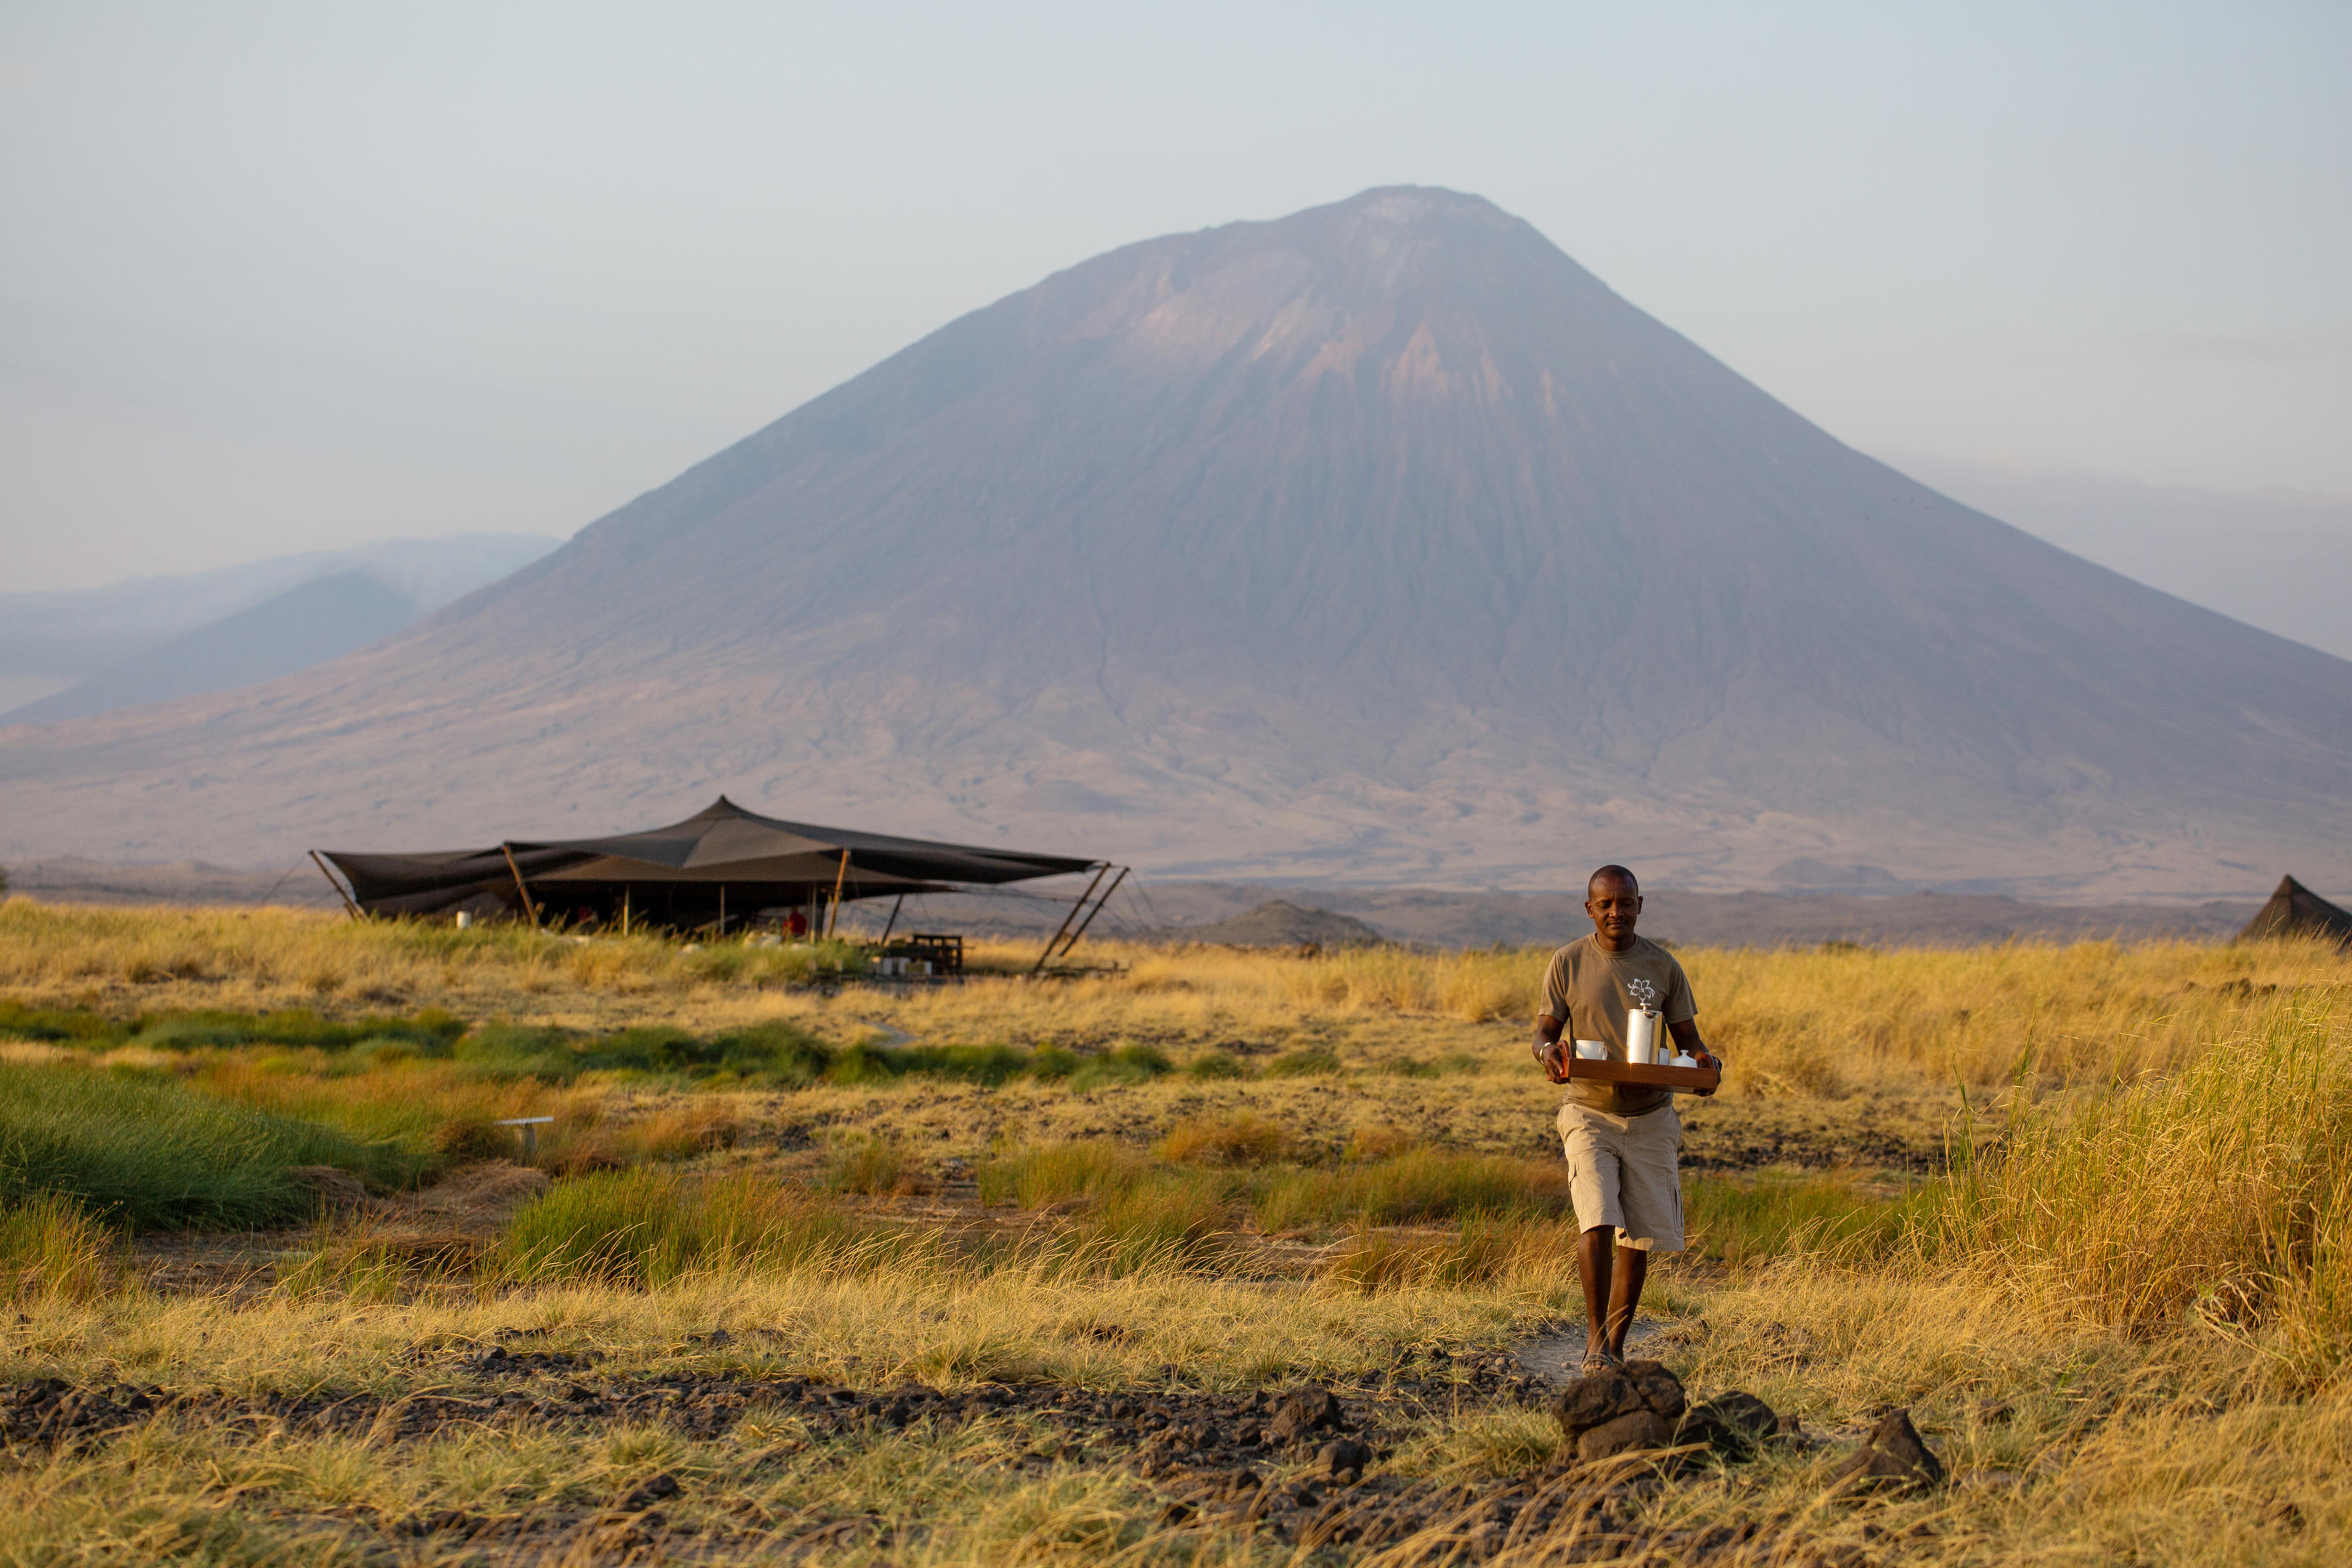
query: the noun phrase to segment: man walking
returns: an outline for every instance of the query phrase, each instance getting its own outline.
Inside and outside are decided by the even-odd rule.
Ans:
[[[1625,1062],[1627,1013],[1643,1005],[1660,1011],[1676,1047],[1706,1067],[1721,1067],[1699,1038],[1690,986],[1679,963],[1666,950],[1634,933],[1643,901],[1635,877],[1622,866],[1607,865],[1591,874],[1585,908],[1595,931],[1558,950],[1548,968],[1533,1049],[1551,1081],[1569,1085],[1558,1119],[1580,1228],[1579,1269],[1590,1321],[1583,1371],[1591,1373],[1620,1361],[1645,1279],[1650,1251],[1679,1251],[1685,1243],[1678,1168],[1682,1125],[1666,1089],[1569,1078],[1571,1042],[1600,1041],[1611,1060]]]

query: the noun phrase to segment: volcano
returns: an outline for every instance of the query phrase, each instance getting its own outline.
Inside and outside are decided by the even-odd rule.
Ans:
[[[1119,858],[1167,874],[1554,888],[1612,858],[1689,888],[1754,886],[1792,857],[1885,867],[1899,879],[2032,893],[2251,889],[2280,860],[2352,882],[2352,665],[2153,591],[1958,505],[1845,447],[1615,294],[1529,226],[1477,196],[1392,187],[1285,217],[1149,240],[1099,256],[961,319],[590,526],[556,552],[373,647],[276,683],[90,720],[0,730],[0,850],[279,862],[328,838],[399,847],[583,834],[682,811],[720,789],[766,813]]]

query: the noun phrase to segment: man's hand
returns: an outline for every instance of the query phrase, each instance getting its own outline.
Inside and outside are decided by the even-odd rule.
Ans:
[[[1532,1054],[1543,1068],[1549,1081],[1558,1084],[1568,1082],[1567,1046],[1562,1037],[1565,1031],[1563,1023],[1547,1013],[1538,1016],[1536,1036],[1531,1044]]]
[[[1691,1053],[1697,1065],[1703,1068],[1713,1068],[1719,1076],[1723,1068],[1723,1062],[1702,1046]],[[1717,1091],[1715,1088],[1696,1091],[1702,1098],[1711,1096]]]

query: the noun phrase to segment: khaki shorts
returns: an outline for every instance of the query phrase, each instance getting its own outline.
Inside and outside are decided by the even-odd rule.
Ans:
[[[1620,1230],[1619,1245],[1632,1248],[1678,1251],[1685,1245],[1678,1169],[1683,1128],[1672,1104],[1638,1116],[1622,1118],[1570,1101],[1562,1105],[1557,1120],[1570,1175],[1572,1203],[1581,1230],[1607,1225]]]

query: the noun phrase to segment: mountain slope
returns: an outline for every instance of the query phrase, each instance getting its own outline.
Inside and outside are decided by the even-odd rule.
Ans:
[[[0,594],[0,723],[74,716],[291,673],[373,641],[541,556],[561,542],[541,535],[460,534],[430,539],[383,540],[340,550],[281,555],[201,573],[139,577],[100,588]],[[266,630],[244,677],[162,690],[127,672],[167,645],[320,579],[347,573],[362,574],[409,606],[404,617],[361,637],[313,639],[304,658],[268,654]],[[92,679],[100,682],[63,705],[43,705],[40,700]],[[176,658],[150,662],[150,669],[174,669]],[[299,598],[291,602],[295,625],[302,621]]]
[[[2345,857],[2352,665],[2155,593],[1967,510],[1843,447],[1610,291],[1528,226],[1473,196],[1409,188],[1114,250],[961,320],[587,529],[565,548],[386,645],[238,700],[9,734],[0,765],[7,837],[50,851],[161,849],[226,858],[275,854],[302,833],[398,843],[615,825],[722,786],[762,808],[1129,853],[1158,869],[1561,883],[1564,867],[1622,855],[1691,885],[1748,883],[1792,856],[1873,862],[1906,877],[2003,877],[2023,889],[2234,887],[2272,858]],[[135,791],[167,815],[128,832],[99,803]]]
[[[363,572],[344,572],[302,584],[254,606],[193,631],[3,717],[7,722],[44,722],[251,685],[310,668],[399,631],[418,618],[415,603]]]

